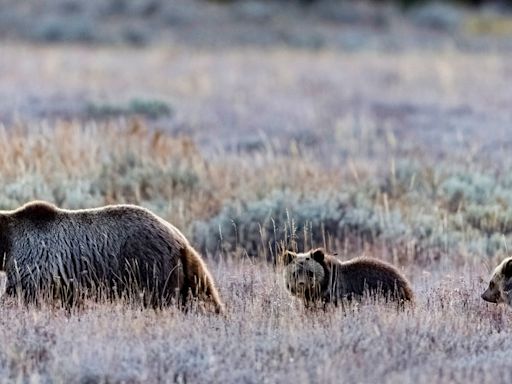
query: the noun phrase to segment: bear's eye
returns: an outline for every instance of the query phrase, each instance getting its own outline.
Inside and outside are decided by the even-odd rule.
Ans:
[[[489,284],[489,287],[490,289],[494,289],[495,285],[495,284],[492,280]]]

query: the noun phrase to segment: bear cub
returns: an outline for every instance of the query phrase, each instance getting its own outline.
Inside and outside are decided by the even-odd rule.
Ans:
[[[395,268],[391,265],[376,259],[363,257],[350,260],[346,262],[342,262],[333,256],[326,254],[322,248],[304,253],[298,253],[286,251],[283,258],[284,266],[284,278],[287,289],[294,295],[303,299],[306,306],[319,302],[337,304],[342,300],[362,299],[366,294],[377,297],[400,302],[413,301],[413,293],[410,285],[406,278]]]
[[[495,268],[490,281],[488,287],[481,296],[483,300],[493,303],[505,303],[512,306],[512,256],[503,261]]]

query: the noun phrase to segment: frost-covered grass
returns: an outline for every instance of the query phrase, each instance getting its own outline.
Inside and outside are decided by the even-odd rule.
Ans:
[[[305,310],[300,303],[287,294],[277,271],[268,265],[245,262],[211,265],[229,309],[226,318],[208,314],[184,313],[171,309],[160,312],[135,310],[117,306],[91,304],[88,309],[70,315],[56,310],[19,307],[10,301],[4,302],[0,318],[0,374],[2,382],[68,382],[72,383],[151,382],[267,382],[424,383],[441,382],[508,383],[512,379],[510,368],[512,350],[510,344],[511,313],[509,309],[483,303],[476,293],[483,287],[477,278],[479,271],[465,270],[452,274],[405,271],[411,276],[417,297],[416,307],[398,313],[393,306],[365,304],[348,309],[345,313],[338,309],[315,313]]]

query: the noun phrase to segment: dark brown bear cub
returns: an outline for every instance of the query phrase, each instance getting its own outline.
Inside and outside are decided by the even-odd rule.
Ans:
[[[184,304],[190,294],[213,304],[216,311],[221,313],[223,306],[213,280],[202,259],[179,230],[144,208],[131,205],[108,206],[94,209],[65,210],[44,202],[32,202],[14,211],[0,211],[0,269],[5,271],[7,276],[6,293],[20,297],[27,302],[37,302],[48,299],[59,299],[67,306],[76,304],[84,298],[113,299],[120,297],[142,301],[145,306],[160,307],[176,302]]]
[[[284,278],[287,289],[293,294],[303,299],[308,306],[318,301],[337,305],[340,300],[362,299],[364,295],[379,296],[389,300],[404,302],[413,300],[413,295],[410,285],[397,269],[388,264],[373,258],[358,258],[345,262],[341,262],[333,256],[326,254],[323,249],[317,249],[306,253],[295,253],[290,251],[286,252],[283,259],[284,265]]]

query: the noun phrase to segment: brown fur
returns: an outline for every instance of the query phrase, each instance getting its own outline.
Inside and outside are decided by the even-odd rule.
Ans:
[[[327,254],[320,248],[307,253],[299,254],[287,251],[284,257],[284,273],[286,286],[292,293],[303,298],[307,304],[317,301],[338,304],[339,300],[345,299],[349,300],[362,298],[365,294],[378,295],[401,302],[413,300],[413,294],[410,285],[404,276],[394,267],[377,259],[369,258],[356,258],[346,262],[341,262],[333,256]]]
[[[512,306],[512,256],[502,261],[494,270],[487,289],[481,296],[483,300],[493,303],[505,303],[510,306]]]
[[[58,298],[67,305],[77,303],[79,298],[86,297],[113,299],[117,297],[142,298],[144,304],[156,307],[166,306],[175,300],[184,304],[189,294],[211,302],[218,313],[224,310],[212,277],[202,259],[179,230],[144,208],[131,205],[119,205],[80,210],[64,210],[45,202],[36,201],[27,204],[14,211],[0,211],[0,270],[5,270],[7,277],[6,294],[21,296],[26,302],[37,302],[42,298]]]

